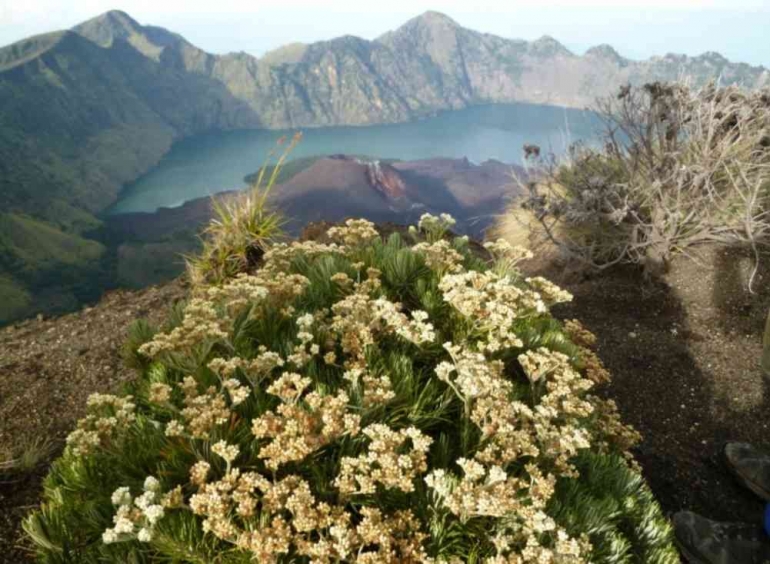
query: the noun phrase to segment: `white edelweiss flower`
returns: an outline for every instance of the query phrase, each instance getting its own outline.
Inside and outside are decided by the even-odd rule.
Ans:
[[[135,499],[134,504],[139,508],[143,510],[151,504],[155,499],[155,492],[150,490],[151,491],[146,491],[140,496]]]
[[[449,382],[451,373],[455,371],[455,365],[445,361],[443,361],[436,366],[435,371],[439,379],[445,382]]]
[[[508,478],[507,473],[499,466],[493,466],[488,470],[487,484],[490,485],[498,483],[505,482]]]
[[[234,378],[232,378],[223,382],[223,387],[228,390],[233,407],[239,405],[247,399],[251,392],[250,388],[241,385],[240,381]]]
[[[126,517],[116,517],[114,520],[115,525],[113,530],[116,535],[125,534],[132,534],[134,531],[134,524],[131,520]]]
[[[299,327],[306,329],[312,326],[314,321],[314,317],[311,313],[307,313],[299,317],[298,317],[296,322]]]
[[[456,224],[456,220],[449,214],[445,213],[441,213],[440,216],[441,221],[447,226],[452,226]]]
[[[150,391],[148,395],[149,401],[153,403],[163,404],[168,402],[171,396],[171,387],[166,384],[156,382],[151,384]]]
[[[165,434],[168,438],[169,437],[181,436],[184,432],[184,426],[177,420],[172,420],[166,425]]]
[[[122,487],[117,489],[116,489],[111,498],[113,505],[129,505],[132,501],[132,497],[130,491],[128,487]]]
[[[147,491],[158,492],[160,489],[160,482],[156,478],[152,476],[148,476],[145,480],[143,487],[144,490]]]
[[[151,525],[155,525],[164,515],[164,508],[160,505],[149,505],[143,512],[148,521]]]
[[[102,535],[102,539],[104,544],[110,544],[114,543],[118,541],[118,535],[115,530],[110,528],[104,531]]]
[[[137,539],[141,542],[147,543],[151,541],[152,539],[152,532],[150,529],[146,528],[142,528],[139,532],[137,536]]]
[[[438,223],[438,218],[429,213],[426,213],[421,216],[419,221],[418,226],[421,230],[426,230],[434,226]]]
[[[238,445],[230,445],[225,441],[223,440],[218,442],[211,447],[211,451],[223,458],[228,464],[234,461],[240,453]]]
[[[424,311],[420,310],[416,310],[412,312],[412,317],[415,321],[422,322],[427,321],[429,317],[428,313]]]
[[[475,481],[479,480],[484,477],[485,472],[483,466],[476,461],[471,459],[459,458],[456,463],[463,469],[465,476],[468,480]]]

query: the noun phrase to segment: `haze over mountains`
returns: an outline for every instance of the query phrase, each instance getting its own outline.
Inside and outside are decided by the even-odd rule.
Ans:
[[[202,51],[178,35],[158,27],[140,25],[124,12],[112,11],[68,30],[33,37],[0,49],[0,302],[0,321],[38,309],[69,306],[92,295],[102,277],[109,277],[110,257],[103,244],[90,238],[101,223],[96,216],[115,200],[122,186],[147,171],[181,138],[214,129],[312,127],[330,125],[361,125],[407,121],[440,111],[496,102],[526,102],[581,107],[627,82],[635,83],[689,76],[697,83],[718,77],[724,82],[756,87],[770,83],[768,70],[728,61],[714,52],[695,57],[669,55],[644,61],[627,61],[610,46],[599,46],[578,57],[549,36],[533,42],[507,39],[464,29],[444,15],[430,11],[373,41],[348,36],[309,45],[288,45],[258,59],[244,53],[217,56]]]

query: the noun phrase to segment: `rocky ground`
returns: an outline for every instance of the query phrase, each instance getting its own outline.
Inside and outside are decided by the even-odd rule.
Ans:
[[[63,446],[63,439],[83,414],[87,397],[94,392],[114,392],[133,377],[133,371],[123,366],[120,355],[120,349],[129,326],[135,318],[145,317],[154,322],[162,321],[173,302],[185,295],[181,281],[173,283],[136,292],[119,291],[108,294],[95,306],[55,319],[34,319],[0,329],[0,461],[18,454],[19,450],[36,439],[49,441],[48,459],[58,454]],[[0,474],[0,563],[19,564],[27,560],[27,551],[20,527],[20,521],[24,514],[38,502],[42,479],[46,473],[45,461],[31,472]]]
[[[599,338],[599,352],[615,379],[603,392],[617,401],[625,420],[642,431],[644,438],[636,453],[648,480],[667,513],[687,508],[717,519],[757,521],[763,511],[760,502],[739,488],[722,463],[720,453],[725,440],[747,441],[770,447],[767,418],[770,396],[759,368],[762,329],[770,303],[770,259],[756,277],[753,295],[745,288],[752,261],[739,251],[723,249],[676,261],[670,273],[663,280],[644,282],[638,269],[620,269],[595,277],[578,276],[552,264],[533,263],[525,266],[528,271],[543,273],[573,291],[576,300],[555,310],[557,317],[581,319]],[[178,281],[138,292],[114,292],[93,308],[53,320],[32,320],[0,330],[0,452],[11,450],[34,437],[51,437],[55,446],[50,456],[56,456],[63,438],[83,411],[87,394],[116,390],[133,375],[121,365],[119,350],[128,325],[138,316],[160,321],[174,301],[184,296],[184,286]],[[0,480],[0,561],[17,564],[28,558],[19,526],[20,518],[38,502],[44,463],[33,472]]]

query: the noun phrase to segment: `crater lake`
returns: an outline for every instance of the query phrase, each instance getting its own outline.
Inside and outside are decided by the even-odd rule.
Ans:
[[[522,163],[524,144],[532,143],[558,155],[563,154],[571,143],[594,139],[599,121],[596,115],[587,111],[531,104],[492,104],[439,113],[435,116],[405,123],[369,126],[309,128],[302,130],[303,138],[291,154],[290,158],[344,154],[386,159],[413,160],[437,157],[466,158],[477,163],[492,159],[508,163]],[[176,143],[156,167],[123,189],[117,201],[107,213],[152,212],[162,207],[176,207],[187,201],[224,191],[246,188],[244,177],[262,166],[280,138],[293,135],[293,130],[238,130],[212,132],[187,138]]]

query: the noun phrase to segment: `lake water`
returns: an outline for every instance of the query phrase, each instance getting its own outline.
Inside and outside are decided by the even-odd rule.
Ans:
[[[563,153],[570,142],[592,139],[597,123],[595,116],[584,111],[528,104],[495,104],[442,113],[437,116],[409,123],[377,126],[312,128],[303,130],[304,138],[291,154],[292,158],[343,153],[393,159],[410,160],[438,157],[467,158],[473,162],[495,159],[509,163],[521,163],[523,144],[533,143],[556,153]],[[125,187],[110,213],[151,212],[160,207],[175,207],[186,201],[222,191],[245,188],[244,177],[260,168],[280,137],[291,135],[292,131],[244,130],[210,133],[189,138],[175,144],[158,165],[135,182]]]

